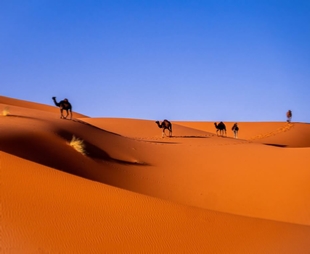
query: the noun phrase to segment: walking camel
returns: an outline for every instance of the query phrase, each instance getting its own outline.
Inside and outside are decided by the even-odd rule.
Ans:
[[[224,133],[226,137],[226,127],[224,123],[222,122],[221,121],[218,125],[216,122],[214,124],[216,128],[216,132],[218,136],[218,130],[221,136],[222,135],[223,137]]]
[[[234,138],[238,138],[238,132],[239,130],[238,123],[234,123],[233,128],[232,126],[232,130],[234,134]]]
[[[162,137],[166,136],[165,130],[168,129],[169,131],[169,137],[173,136],[172,135],[172,126],[171,122],[165,119],[164,119],[161,124],[159,121],[154,122],[158,125],[158,127],[163,129],[162,136]]]
[[[66,98],[63,100],[59,102],[56,101],[56,97],[52,97],[53,100],[55,105],[60,108],[60,118],[65,119],[70,115],[70,119],[72,119],[72,106],[70,102]],[[64,109],[67,113],[65,117],[63,113]]]

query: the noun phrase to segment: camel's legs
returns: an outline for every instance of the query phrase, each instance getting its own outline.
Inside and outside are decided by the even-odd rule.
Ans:
[[[166,131],[166,128],[163,128],[162,134],[162,138],[167,137],[167,135],[165,131]],[[169,137],[173,136],[172,135],[172,132],[169,128],[168,130],[169,132]]]
[[[63,109],[60,109],[61,116],[60,117],[62,120],[64,118],[63,113]]]
[[[236,131],[234,131],[234,138],[238,138],[238,132]]]
[[[68,116],[69,115],[67,110],[66,109],[66,113],[65,120]]]
[[[68,111],[65,112],[67,112],[66,116],[64,116],[63,111],[63,109],[60,109],[61,113],[61,117],[62,119],[66,119],[68,115]]]

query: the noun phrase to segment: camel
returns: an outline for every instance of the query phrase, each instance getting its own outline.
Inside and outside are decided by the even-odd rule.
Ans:
[[[220,131],[220,135],[222,135],[223,137],[224,133],[226,137],[226,127],[224,123],[222,122],[221,121],[218,125],[216,122],[214,124],[216,128],[216,132],[218,136],[218,131]]]
[[[162,137],[166,136],[165,130],[168,129],[169,131],[169,137],[173,136],[172,135],[172,126],[171,122],[165,119],[166,120],[161,121],[163,122],[161,123],[158,121],[154,122],[158,125],[159,128],[163,128]]]
[[[235,123],[232,128],[232,130],[234,134],[234,138],[238,138],[238,134],[239,128],[237,123]]]
[[[286,114],[287,118],[287,122],[290,123],[291,121],[292,115],[292,111],[290,110],[288,110]]]
[[[52,97],[53,100],[56,106],[60,108],[60,112],[61,114],[60,118],[65,119],[67,118],[70,113],[70,119],[72,119],[72,106],[68,100],[69,99],[65,99],[59,102],[59,104],[56,100],[56,97]],[[68,115],[64,116],[63,111],[64,110],[65,110],[67,114]]]

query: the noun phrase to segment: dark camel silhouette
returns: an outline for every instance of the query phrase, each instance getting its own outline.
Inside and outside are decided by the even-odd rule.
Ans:
[[[232,128],[232,130],[234,134],[234,138],[238,138],[238,134],[239,128],[237,123],[235,123]]]
[[[65,99],[59,102],[59,104],[56,100],[56,97],[52,97],[53,100],[56,106],[60,108],[60,112],[61,114],[60,118],[66,119],[68,116],[69,115],[70,115],[70,119],[72,119],[72,106],[68,100],[69,99]],[[63,111],[64,110],[65,110],[67,114],[68,115],[64,116]]]
[[[159,128],[163,128],[162,137],[166,136],[165,130],[168,129],[169,131],[169,137],[173,136],[172,135],[172,126],[171,122],[165,119],[166,120],[161,121],[163,122],[161,123],[158,121],[156,121],[156,125],[157,124]]]
[[[214,124],[216,128],[216,132],[218,136],[218,131],[221,133],[219,134],[223,136],[225,134],[226,137],[226,127],[224,123],[222,122],[221,121],[218,125],[216,122]]]
[[[290,110],[288,110],[286,114],[287,118],[287,122],[290,123],[291,121],[292,115],[292,111]]]

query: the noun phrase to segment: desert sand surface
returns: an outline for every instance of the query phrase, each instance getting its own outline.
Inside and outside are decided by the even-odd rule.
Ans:
[[[227,122],[227,136],[217,136],[213,122],[173,121],[173,136],[162,138],[162,131],[154,122],[159,119],[93,118],[74,112],[72,120],[60,119],[59,108],[49,105],[0,96],[0,253],[310,253],[310,125],[306,123],[266,122],[240,122],[238,139],[233,138],[231,129],[233,122]],[[82,140],[85,147],[85,155],[79,152],[69,145],[73,136]]]

